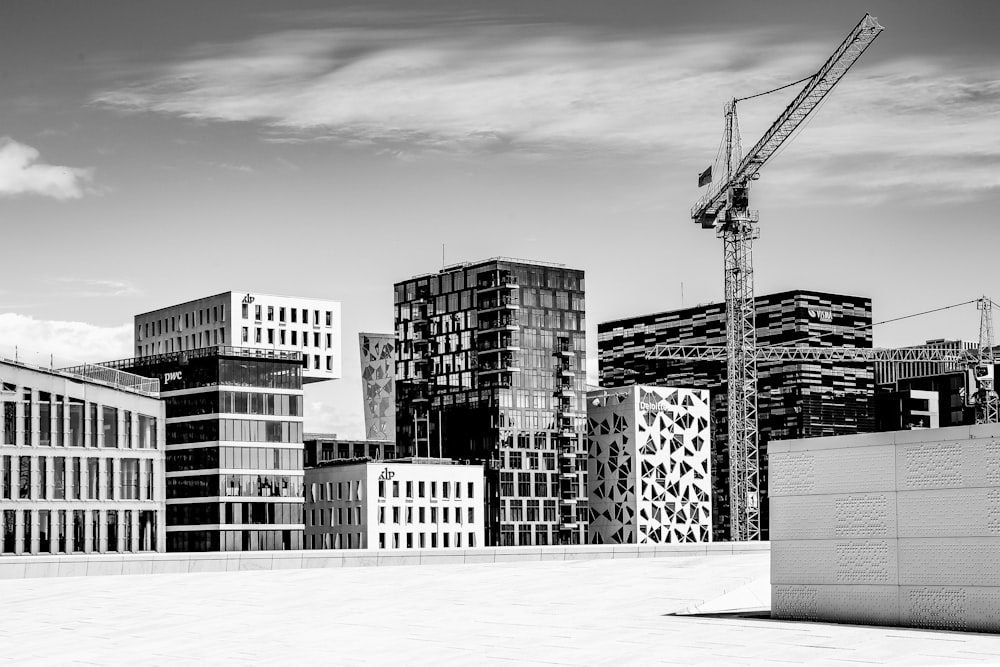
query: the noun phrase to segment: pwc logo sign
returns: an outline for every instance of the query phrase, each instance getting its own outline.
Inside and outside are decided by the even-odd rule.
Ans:
[[[163,383],[164,385],[182,380],[182,371],[166,372],[163,377]]]

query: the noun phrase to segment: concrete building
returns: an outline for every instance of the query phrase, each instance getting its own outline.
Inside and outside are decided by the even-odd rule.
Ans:
[[[939,395],[937,391],[905,390],[877,391],[874,398],[874,409],[876,420],[876,431],[893,431],[920,428],[940,428]]]
[[[396,441],[396,423],[395,358],[396,342],[394,334],[359,333],[359,340],[364,413],[367,440],[375,440]]]
[[[306,433],[303,439],[305,454],[305,467],[311,467],[321,465],[333,461],[339,460],[369,458],[374,461],[389,460],[400,458],[397,453],[394,441],[378,440],[364,440],[338,439],[335,434]]]
[[[64,370],[46,369],[0,359],[0,523],[0,554],[31,554],[145,552],[165,550],[164,409],[156,381],[91,365]]]
[[[497,258],[480,262],[456,264],[435,273],[412,278],[395,284],[395,314],[397,350],[397,449],[404,455],[434,455],[486,464],[487,496],[486,540],[488,545],[584,544],[588,525],[585,447],[585,376],[586,366],[584,273],[561,265]]]
[[[599,370],[602,386],[623,386],[633,384],[705,388],[712,393],[712,471],[714,540],[729,540],[729,474],[725,379],[725,362],[703,362],[648,360],[645,355],[657,344],[706,345],[725,346],[725,304],[718,303],[600,323],[598,327]],[[871,404],[874,391],[872,363],[840,362],[804,363],[797,362],[758,363],[758,420],[761,448],[760,474],[762,539],[767,539],[767,461],[765,445],[769,440],[871,432],[874,428]],[[871,348],[871,300],[863,297],[798,290],[755,297],[757,344],[762,345],[809,344]]]
[[[135,357],[143,357],[220,346],[266,349],[277,352],[294,352],[300,354],[304,383],[341,378],[342,374],[341,359],[341,307],[338,301],[231,291],[155,310],[135,316]]]
[[[303,366],[299,352],[219,346],[110,362],[104,365],[160,380],[166,412],[167,551],[237,551],[299,549],[302,541],[303,421]]]
[[[482,465],[460,465],[447,459],[413,458],[389,461],[331,461],[314,468],[306,468],[305,547],[311,549],[420,549],[477,547],[484,545],[484,478]]]
[[[896,625],[980,632],[1000,632],[1000,584],[996,564],[1000,556],[1000,425],[991,424],[773,442],[768,445],[770,462],[772,617],[838,623]]]
[[[621,387],[588,392],[588,496],[590,516],[589,537],[593,544],[655,544],[685,542],[709,542],[711,537],[710,411],[708,390],[641,386]]]

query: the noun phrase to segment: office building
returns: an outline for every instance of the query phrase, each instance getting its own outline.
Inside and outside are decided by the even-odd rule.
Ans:
[[[397,283],[394,296],[397,348],[397,449],[408,454],[437,456],[486,464],[487,484],[486,544],[491,545],[585,544],[588,518],[586,494],[585,397],[586,346],[585,342],[584,272],[555,264],[496,258],[480,262],[459,264]]]
[[[705,362],[650,360],[645,357],[656,344],[707,345],[725,346],[725,305],[720,303],[605,322],[598,325],[599,368],[602,387],[635,384],[703,388],[710,390],[712,409],[713,540],[729,539],[729,476],[724,362]],[[874,389],[872,363],[832,362],[814,363],[792,362],[758,362],[758,417],[760,449],[760,497],[762,540],[767,538],[767,460],[765,443],[772,440],[870,432],[875,429],[871,405]],[[798,290],[755,297],[757,345],[809,345],[871,347],[871,300],[863,297]]]
[[[303,367],[300,352],[219,346],[114,361],[103,365],[159,380],[166,409],[166,467],[167,551],[235,551],[300,549],[302,545],[303,421]]]
[[[396,343],[394,334],[359,333],[359,339],[363,400],[366,434],[366,439],[394,441],[396,428],[395,413],[395,353]]]
[[[373,461],[390,460],[400,458],[397,454],[395,442],[384,440],[370,440],[338,439],[336,434],[306,433],[303,440],[306,467],[314,467],[333,461],[354,460],[366,458]]]
[[[892,389],[888,391],[879,386],[874,397],[875,430],[879,432],[918,429],[917,428],[940,428],[939,395],[937,391],[928,391],[907,389],[901,390]]]
[[[964,371],[966,366],[963,362],[919,361],[887,361],[882,360],[874,362],[874,380],[876,385],[882,385],[910,378],[942,375],[948,373]],[[918,348],[953,351],[956,355],[978,349],[978,343],[958,340],[932,339],[921,345],[913,346]]]
[[[646,544],[711,541],[710,411],[708,390],[643,386],[619,387],[588,392],[588,495],[590,516],[589,537],[593,544]]]
[[[413,458],[390,461],[329,461],[317,467],[306,467],[305,546],[310,549],[421,549],[478,547],[484,544],[484,478],[482,465],[460,465],[446,459]]]
[[[135,316],[135,357],[141,357],[173,353],[220,346],[267,349],[276,352],[295,352],[299,354],[303,368],[303,383],[341,378],[341,309],[338,301],[231,291],[155,310]]]
[[[165,546],[164,457],[164,405],[159,399],[157,381],[93,366],[82,366],[62,371],[35,367],[9,360],[0,360],[0,529],[0,554],[53,554],[163,551]]]

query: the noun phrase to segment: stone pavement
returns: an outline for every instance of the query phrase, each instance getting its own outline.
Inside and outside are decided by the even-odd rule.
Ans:
[[[443,665],[512,664],[559,665],[750,664],[879,664],[920,665],[1000,663],[1000,636],[916,630],[772,621],[768,619],[674,616],[685,609],[724,610],[728,604],[748,605],[765,596],[768,554],[722,556],[270,571],[11,580],[0,581],[0,661],[12,664],[232,664]]]

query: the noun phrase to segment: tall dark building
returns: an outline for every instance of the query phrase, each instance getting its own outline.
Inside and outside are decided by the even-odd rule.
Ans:
[[[397,344],[397,448],[399,455],[436,456],[487,463],[486,540],[488,545],[585,544],[587,539],[586,431],[584,273],[562,265],[497,258],[447,267],[437,273],[420,276],[395,284],[395,316]]]
[[[607,322],[598,324],[599,367],[602,385],[651,384],[704,388],[710,390],[712,409],[713,540],[729,539],[729,476],[726,407],[725,362],[704,362],[649,360],[644,357],[656,344],[702,345],[725,345],[725,304],[719,303]],[[767,476],[766,443],[771,440],[859,433],[874,430],[871,406],[874,386],[872,363],[825,362],[818,363],[758,362],[758,406],[762,539],[767,539]],[[795,344],[871,348],[871,302],[868,298],[798,290],[755,297],[757,343],[761,346]]]
[[[235,551],[301,549],[303,534],[303,364],[299,352],[218,346],[130,359],[103,364],[139,375],[159,379],[166,410],[166,469],[167,551]]]

